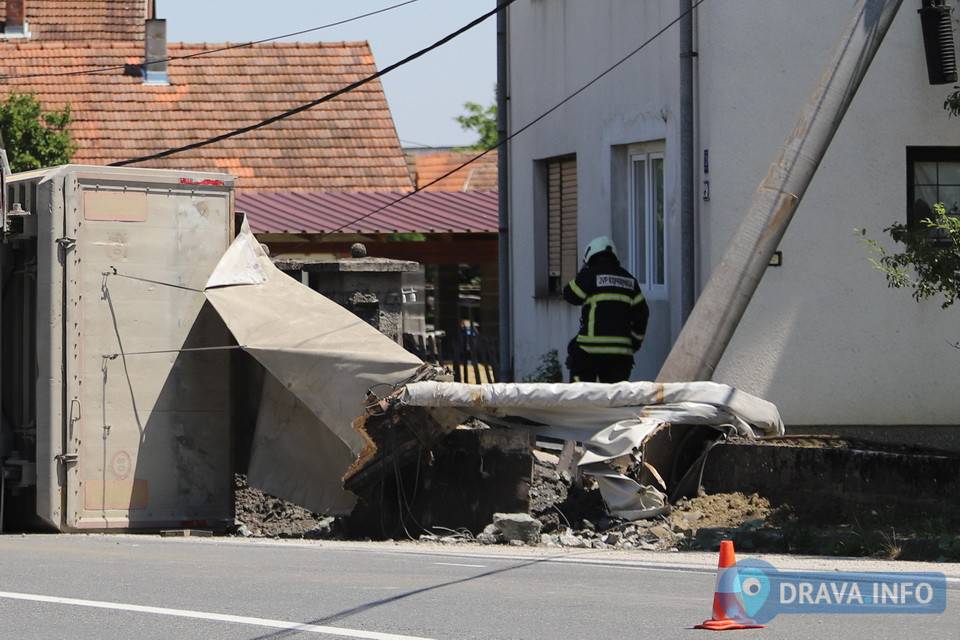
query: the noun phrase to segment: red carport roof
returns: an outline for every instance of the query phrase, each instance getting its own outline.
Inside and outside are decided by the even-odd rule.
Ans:
[[[498,229],[498,194],[492,191],[448,192],[419,192],[404,200],[372,215],[373,211],[402,197],[405,193],[393,191],[313,192],[290,191],[286,192],[240,192],[237,196],[237,209],[247,214],[252,230],[256,233],[328,233],[334,231],[345,233],[496,233]]]

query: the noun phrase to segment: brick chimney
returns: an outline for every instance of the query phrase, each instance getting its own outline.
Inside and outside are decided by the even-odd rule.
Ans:
[[[146,20],[145,39],[145,59],[143,67],[144,84],[169,85],[167,57],[168,58],[166,30],[166,19],[151,18]],[[155,60],[160,62],[149,62]]]
[[[6,37],[30,37],[29,26],[26,19],[26,0],[6,0],[6,15],[3,35]]]

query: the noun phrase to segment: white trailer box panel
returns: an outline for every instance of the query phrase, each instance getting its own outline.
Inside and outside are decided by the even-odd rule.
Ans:
[[[201,290],[233,236],[233,178],[227,175],[191,172],[68,165],[38,173],[13,176],[10,181],[37,181],[36,214],[38,251],[37,290],[37,515],[59,530],[150,529],[169,527],[217,527],[232,521],[229,350],[182,350],[230,345],[230,336],[205,300]]]

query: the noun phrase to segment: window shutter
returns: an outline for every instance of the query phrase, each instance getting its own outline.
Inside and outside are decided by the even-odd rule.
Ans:
[[[555,294],[560,292],[565,284],[575,277],[578,264],[577,225],[577,166],[575,157],[547,160],[547,263],[549,292]]]
[[[576,276],[578,263],[577,222],[577,166],[575,158],[570,158],[563,161],[561,167],[562,200],[561,229],[561,281],[564,285]]]
[[[557,281],[562,278],[561,254],[562,214],[563,209],[562,204],[561,164],[559,161],[549,161],[548,166],[547,195],[548,203],[547,228],[548,245],[547,250],[548,262],[547,266],[551,293],[557,292]]]

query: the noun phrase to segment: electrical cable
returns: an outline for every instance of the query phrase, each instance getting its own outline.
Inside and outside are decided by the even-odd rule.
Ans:
[[[110,266],[111,271],[102,273],[105,278],[111,275],[118,277],[167,287],[199,293],[203,293],[203,290],[181,285],[160,281],[133,276],[123,274],[118,272],[116,267]]]
[[[135,66],[143,67],[153,64],[193,58],[221,52],[239,48],[243,48],[318,31],[346,24],[393,10],[419,1],[421,0],[405,0],[405,1],[376,10],[334,22],[302,30],[243,43],[231,44],[213,49],[208,49],[189,54],[145,60]],[[0,81],[12,79],[44,77],[54,77],[82,75],[95,75],[118,70],[124,70],[129,66],[126,64],[115,65],[81,70],[44,73],[16,74],[0,75]]]
[[[636,48],[572,93],[538,116],[524,125],[496,144],[485,149],[481,152],[426,184],[359,217],[347,222],[331,231],[323,232],[321,236],[334,234],[406,200],[447,178],[496,150],[541,121],[619,67],[645,48],[707,0],[696,0],[689,10],[683,12]]]
[[[135,352],[125,352],[109,354],[103,354],[102,357],[108,360],[112,360],[122,356],[134,356],[163,354],[193,352],[222,351],[225,350],[241,350],[245,348],[243,345],[225,345],[223,346],[199,347],[159,350]]]
[[[148,155],[121,161],[113,162],[108,166],[124,166],[162,158],[203,147],[265,127],[303,112],[334,99],[369,83],[411,62],[436,49],[475,27],[517,0],[502,0],[497,7],[437,41],[378,71],[321,97],[255,123],[202,140]]]

